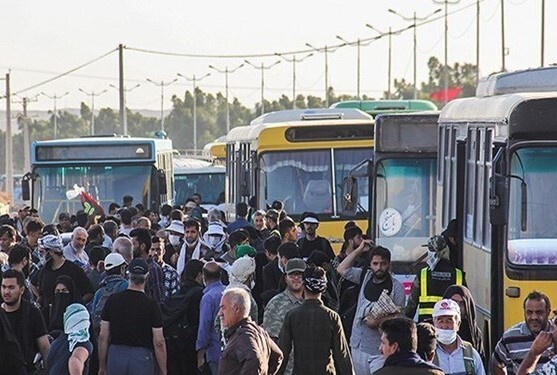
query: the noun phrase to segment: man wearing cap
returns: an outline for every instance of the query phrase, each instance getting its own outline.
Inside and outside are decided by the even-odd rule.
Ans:
[[[169,226],[164,229],[167,235],[167,239],[165,255],[164,261],[172,265],[177,265],[179,257],[180,250],[183,246],[184,240],[184,225],[182,221],[178,220],[172,220]]]
[[[43,308],[47,308],[53,303],[56,280],[59,276],[66,275],[70,277],[74,282],[79,294],[82,298],[84,303],[89,302],[93,296],[94,291],[90,282],[86,274],[79,266],[72,262],[68,261],[64,258],[62,241],[59,236],[51,235],[44,235],[39,241],[39,248],[44,249],[51,255],[51,259],[47,261],[44,267],[32,277],[31,282],[34,289],[34,293],[39,292],[39,302]]]
[[[26,205],[18,209],[17,215],[14,219],[15,225],[15,229],[21,234],[23,234],[25,229],[24,222],[25,218],[27,218],[30,214],[30,207]]]
[[[292,309],[286,314],[279,338],[279,346],[285,358],[278,374],[284,373],[293,347],[294,367],[294,374],[353,374],[353,367],[349,348],[343,330],[339,314],[324,306],[320,298],[321,294],[326,289],[327,281],[324,270],[311,264],[303,272],[303,280],[305,300],[301,306]]]
[[[166,374],[166,348],[162,325],[162,315],[158,303],[154,301],[145,295],[145,286],[149,272],[147,263],[142,259],[135,258],[131,261],[128,267],[130,282],[127,290],[110,296],[107,301],[102,312],[99,340],[99,374],[140,375],[151,375],[155,373],[155,358],[161,374]]]
[[[91,308],[93,323],[93,327],[97,335],[98,335],[100,328],[100,316],[105,303],[108,296],[126,290],[128,287],[128,282],[124,277],[127,264],[122,255],[118,253],[109,253],[104,260],[105,277],[99,284],[99,289],[96,291],[92,301]],[[100,300],[105,297],[105,302]]]
[[[285,291],[275,296],[270,300],[265,309],[262,326],[273,340],[277,341],[283,324],[286,313],[296,307],[301,306],[304,301],[303,294],[304,290],[302,280],[302,275],[306,268],[306,263],[301,259],[295,258],[288,261],[286,268],[286,287]],[[293,368],[293,355],[289,360],[284,373],[288,375],[292,374]]]
[[[406,305],[406,316],[413,319],[417,309],[418,315],[418,322],[430,319],[435,302],[441,300],[444,293],[447,288],[452,285],[462,285],[466,286],[465,273],[460,269],[452,265],[450,261],[450,250],[444,238],[439,235],[432,236],[427,244],[428,250],[427,267],[422,268],[417,274],[412,285],[411,293]]]
[[[461,323],[460,309],[458,303],[450,299],[444,299],[435,303],[433,310],[433,320],[436,332],[437,342],[436,355],[433,362],[443,370],[448,375],[456,374],[477,375],[486,375],[481,358],[479,354],[470,343],[462,340],[457,333]]]
[[[219,258],[228,250],[228,246],[226,243],[227,237],[223,225],[220,221],[213,221],[209,223],[207,231],[203,234],[203,243],[207,245],[209,250],[205,255],[206,259],[215,258]]]
[[[304,231],[304,237],[300,238],[297,243],[300,248],[300,254],[305,260],[315,250],[319,250],[328,256],[330,260],[334,259],[335,255],[329,241],[325,238],[317,235],[316,231],[319,225],[319,221],[317,215],[313,213],[307,213],[305,218],[301,221]]]

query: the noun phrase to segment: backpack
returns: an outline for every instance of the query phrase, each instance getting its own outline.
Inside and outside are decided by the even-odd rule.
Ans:
[[[107,300],[111,295],[116,293],[126,281],[123,279],[121,280],[102,287],[98,289],[97,293],[100,293],[100,296],[94,310],[92,313],[93,329],[94,333],[98,336],[100,332],[101,319],[101,315]]]
[[[368,270],[368,268],[363,268],[360,277],[359,284],[352,285],[345,290],[340,297],[339,306],[339,313],[345,334],[348,341],[350,340],[351,333],[354,320],[357,308],[358,302],[359,293],[363,285],[362,285]]]
[[[163,333],[167,344],[172,343],[172,345],[183,343],[188,334],[195,331],[197,334],[197,324],[190,324],[187,320],[187,313],[193,296],[198,290],[198,288],[192,288],[185,294],[181,294],[177,293],[167,298],[161,306],[161,309],[163,321]]]

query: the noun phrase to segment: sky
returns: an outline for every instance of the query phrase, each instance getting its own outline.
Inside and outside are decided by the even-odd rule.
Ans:
[[[224,93],[225,75],[209,69],[208,65],[231,70],[244,62],[244,58],[217,58],[216,55],[240,55],[269,54],[308,50],[307,42],[317,47],[340,45],[338,35],[349,41],[377,36],[376,32],[364,25],[369,24],[382,31],[403,29],[412,23],[388,12],[389,7],[410,18],[415,11],[420,18],[444,7],[429,0],[320,0],[269,2],[250,0],[227,1],[67,0],[48,1],[40,0],[16,1],[0,0],[0,73],[2,77],[11,68],[11,90],[17,92],[95,59],[123,44],[126,87],[141,86],[127,93],[128,108],[160,110],[161,104],[161,89],[147,80],[170,82],[180,73],[188,77],[212,74],[197,84],[204,92]],[[79,107],[82,100],[91,107],[91,98],[80,91],[105,93],[95,98],[95,108],[118,108],[118,91],[108,85],[118,85],[118,53],[113,53],[71,74],[19,94],[30,98],[42,92],[50,96],[67,94],[57,101],[58,109]],[[505,0],[505,22],[506,64],[508,71],[540,66],[541,24],[541,0]],[[476,61],[476,33],[475,0],[462,0],[457,4],[449,5],[448,64]],[[483,0],[480,4],[480,73],[485,76],[501,69],[501,0]],[[388,38],[384,37],[361,48],[361,93],[377,98],[387,89]],[[356,68],[357,48],[346,46],[328,54],[329,82],[337,94],[356,94],[357,80]],[[427,59],[432,55],[444,60],[444,21],[442,12],[435,16],[441,18],[417,28],[418,82],[427,79]],[[314,52],[313,56],[296,64],[296,90],[297,94],[325,96],[324,53]],[[229,76],[229,98],[236,98],[251,108],[261,98],[261,70],[246,65]],[[392,78],[404,78],[411,83],[413,74],[412,30],[392,36]],[[265,71],[265,100],[278,99],[282,94],[292,97],[292,63],[284,61]],[[545,64],[557,63],[557,17],[557,1],[546,1]],[[192,90],[192,83],[180,77],[176,82],[164,88],[164,109],[171,109],[171,95],[183,97],[186,90]],[[200,58],[169,56],[139,52],[131,48],[186,54],[198,54],[216,56]],[[30,110],[53,109],[53,100],[40,95],[30,106]],[[268,66],[281,59],[277,56],[248,58],[254,64]],[[13,110],[19,110],[20,104],[13,104]],[[307,52],[298,54],[298,59],[306,56]],[[5,101],[0,99],[0,106],[5,107]]]

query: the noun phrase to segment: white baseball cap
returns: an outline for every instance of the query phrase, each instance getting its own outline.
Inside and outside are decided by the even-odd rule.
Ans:
[[[456,302],[451,299],[444,299],[437,302],[434,307],[432,317],[446,316],[460,316],[461,312],[460,313],[460,308],[457,302]]]
[[[112,252],[105,257],[104,264],[105,270],[110,270],[116,267],[118,267],[125,263],[125,260],[122,255],[118,253]]]

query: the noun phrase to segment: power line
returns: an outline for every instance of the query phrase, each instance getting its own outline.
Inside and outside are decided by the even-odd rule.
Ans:
[[[115,48],[110,51],[94,59],[76,67],[49,79],[33,85],[18,91],[13,94],[20,94],[51,82],[68,75],[76,71],[94,63],[113,53],[119,49]]]

